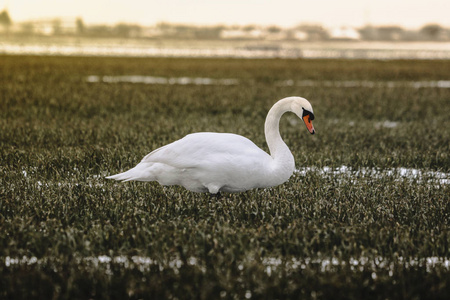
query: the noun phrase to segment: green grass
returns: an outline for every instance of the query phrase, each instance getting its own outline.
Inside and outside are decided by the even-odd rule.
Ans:
[[[431,257],[446,259],[450,258],[450,193],[448,184],[422,178],[403,179],[398,176],[357,174],[357,170],[408,168],[450,174],[450,89],[401,87],[351,88],[279,86],[285,80],[429,81],[450,79],[450,61],[248,60],[208,59],[100,58],[0,56],[0,298],[31,299],[138,299],[143,298],[198,299],[276,299],[347,299],[448,298],[450,287],[450,267],[440,264],[430,267],[425,260]],[[263,125],[267,111],[276,100],[291,95],[305,96],[314,106],[316,135],[309,135],[304,125],[292,115],[285,115],[281,125],[282,135],[293,153],[298,167],[316,167],[305,175],[296,174],[285,184],[271,189],[224,195],[219,199],[186,191],[179,187],[164,188],[155,183],[118,183],[105,180],[103,176],[133,167],[148,152],[192,132],[205,131],[233,132],[244,135],[266,150]],[[233,86],[164,85],[88,83],[85,78],[90,75],[144,75],[174,77],[237,78],[240,84]],[[352,168],[351,176],[321,174],[321,168],[344,166]],[[137,256],[152,259],[152,264],[141,264],[131,261]],[[127,259],[128,263],[117,260],[98,262],[98,256]],[[396,128],[386,128],[380,125],[386,121],[396,122]],[[336,263],[325,268],[323,263],[332,258]],[[353,267],[354,260],[367,262]],[[277,259],[276,267],[266,262]]]

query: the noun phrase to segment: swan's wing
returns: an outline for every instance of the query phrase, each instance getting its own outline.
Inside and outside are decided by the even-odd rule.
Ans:
[[[196,133],[188,135],[181,139],[157,149],[147,155],[143,158],[142,162],[147,162],[162,163],[179,168],[195,168],[207,166],[211,167],[225,164],[229,165],[251,163],[252,160],[264,160],[270,157],[267,153],[263,151],[248,139],[240,135],[225,133]]]

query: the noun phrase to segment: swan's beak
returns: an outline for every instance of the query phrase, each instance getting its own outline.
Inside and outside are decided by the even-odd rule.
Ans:
[[[304,116],[303,115],[303,120],[308,130],[311,134],[315,134],[315,130],[312,123],[311,117],[312,116],[308,114]]]

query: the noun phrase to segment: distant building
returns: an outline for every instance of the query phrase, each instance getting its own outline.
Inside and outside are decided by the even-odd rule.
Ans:
[[[329,31],[329,38],[335,40],[357,40],[361,39],[361,35],[360,34],[356,29],[349,27],[338,27],[340,28],[335,28]]]
[[[299,40],[316,41],[325,40],[329,38],[329,34],[326,29],[321,26],[322,25],[314,24],[303,24],[293,28],[293,36],[294,38]]]
[[[260,39],[264,37],[264,33],[262,30],[258,29],[245,30],[243,29],[223,29],[220,34],[220,38],[225,39]]]
[[[308,33],[304,31],[298,30],[292,30],[291,33],[292,40],[293,39],[301,41],[306,41],[308,38]]]
[[[22,34],[33,34],[50,36],[51,35],[68,35],[76,34],[78,29],[77,24],[77,18],[66,18],[62,19],[58,18],[53,19],[46,19],[32,20],[24,22],[18,23],[14,23],[11,29],[12,32]]]
[[[361,38],[365,40],[375,40],[396,41],[401,40],[405,38],[405,33],[404,29],[398,26],[381,26],[379,27],[367,26],[360,29],[359,32],[361,34]]]

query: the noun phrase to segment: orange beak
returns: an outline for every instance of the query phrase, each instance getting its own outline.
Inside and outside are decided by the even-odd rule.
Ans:
[[[311,117],[308,113],[308,115],[303,116],[303,120],[308,130],[311,134],[315,134],[315,130],[312,123],[311,118]]]

